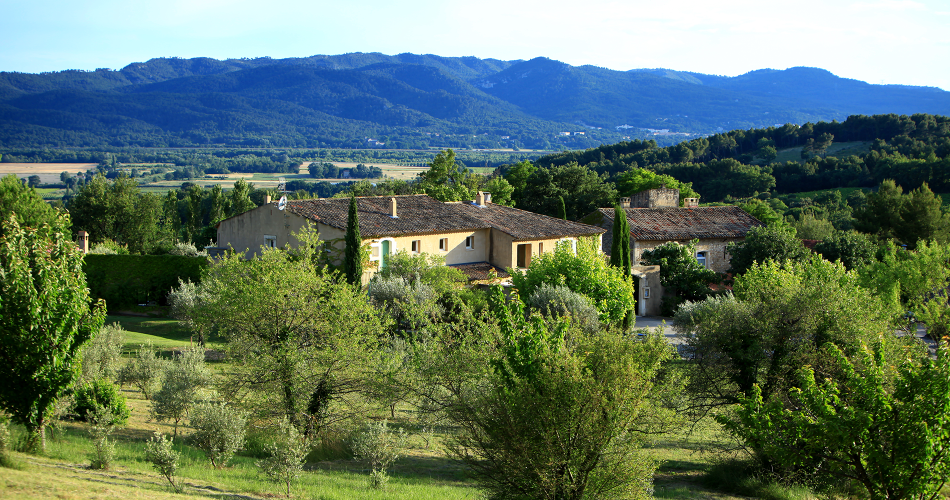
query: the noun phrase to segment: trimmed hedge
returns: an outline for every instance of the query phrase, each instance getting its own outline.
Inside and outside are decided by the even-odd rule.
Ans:
[[[167,305],[167,296],[170,290],[179,285],[179,279],[200,282],[202,269],[209,265],[209,259],[205,257],[198,257],[167,255],[111,255],[89,254],[84,257],[83,269],[93,299],[105,298],[109,310],[155,301],[160,305]]]

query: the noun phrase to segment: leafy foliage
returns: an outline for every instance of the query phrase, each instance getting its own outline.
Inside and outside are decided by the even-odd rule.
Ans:
[[[184,486],[182,482],[176,479],[179,466],[180,454],[173,449],[173,440],[156,431],[146,444],[145,451],[145,460],[153,466],[170,484],[175,491],[179,493],[183,491]]]
[[[500,357],[493,359],[494,371],[487,378],[487,385],[467,394],[449,412],[463,430],[455,439],[452,452],[472,468],[481,486],[494,498],[651,498],[652,476],[657,464],[640,449],[640,436],[662,429],[670,420],[652,404],[651,397],[655,395],[654,376],[662,363],[673,353],[660,335],[649,335],[642,341],[612,333],[575,337],[565,343],[563,324],[550,331],[538,316],[526,321],[518,299],[506,306],[500,289],[492,294],[492,309],[502,326]]]
[[[599,312],[588,297],[572,291],[566,286],[543,283],[527,298],[526,303],[532,311],[537,311],[549,318],[565,318],[569,317],[572,322],[578,325],[586,333],[591,334],[601,329],[601,324],[599,320]]]
[[[160,386],[166,370],[167,361],[157,356],[154,347],[150,344],[143,344],[137,349],[133,358],[126,364],[121,373],[121,380],[125,383],[130,383],[140,389],[147,400],[151,398]]]
[[[619,324],[635,305],[633,286],[620,270],[610,266],[599,250],[596,239],[581,239],[577,240],[576,255],[569,241],[557,244],[554,252],[543,254],[533,259],[529,268],[525,271],[510,269],[513,282],[521,294],[529,297],[544,283],[551,285],[561,285],[590,298],[600,313],[600,320],[606,323]]]
[[[130,410],[126,403],[126,398],[111,381],[100,379],[95,379],[77,388],[74,395],[75,399],[75,405],[74,412],[85,420],[88,414],[96,414],[99,408],[104,408],[111,417],[108,425],[120,425],[126,423],[130,415]]]
[[[213,467],[220,468],[225,467],[235,453],[244,446],[247,421],[247,414],[224,403],[205,402],[196,406],[189,415],[190,423],[195,430],[189,439],[194,446],[203,451],[210,461]]]
[[[751,394],[754,386],[758,385],[764,398],[782,398],[795,383],[795,370],[808,364],[821,374],[830,373],[819,349],[828,342],[840,347],[847,354],[853,353],[863,344],[900,342],[894,335],[882,335],[893,331],[893,316],[880,298],[861,286],[857,276],[846,271],[840,263],[831,263],[814,256],[804,262],[788,261],[781,263],[774,261],[753,265],[747,273],[736,278],[733,295],[713,296],[704,301],[683,304],[673,320],[685,339],[692,372],[688,388],[694,409],[706,410],[711,407],[733,404]]]
[[[694,240],[685,246],[674,241],[662,244],[641,254],[641,265],[659,265],[661,284],[665,287],[671,288],[676,295],[686,300],[702,300],[712,292],[710,285],[719,283],[722,279],[717,273],[699,263],[696,257],[696,246],[699,240]]]
[[[85,414],[85,419],[91,423],[90,432],[94,440],[94,448],[91,458],[90,469],[110,469],[115,459],[115,448],[114,443],[111,443],[108,438],[114,430],[116,417],[114,413],[105,406],[97,406]]]
[[[292,482],[298,478],[303,468],[303,463],[310,448],[310,441],[298,432],[295,426],[285,419],[280,422],[277,442],[269,443],[264,447],[270,456],[256,462],[262,473],[275,483],[282,484],[285,488],[285,495],[290,496]]]
[[[355,459],[366,462],[371,467],[371,477],[370,484],[372,488],[377,489],[382,488],[388,480],[387,470],[390,465],[398,459],[406,446],[407,436],[404,429],[400,428],[398,432],[394,432],[389,426],[386,420],[378,422],[369,422],[356,432],[349,442]]]
[[[100,329],[105,315],[105,307],[101,301],[91,306],[89,294],[81,267],[82,257],[75,245],[64,233],[69,219],[60,219],[53,225],[44,223],[37,228],[23,228],[13,217],[3,222],[3,235],[0,239],[0,331],[0,359],[5,360],[0,371],[0,408],[10,413],[15,421],[24,425],[29,433],[29,448],[36,450],[45,449],[45,429],[55,402],[80,375],[82,347],[94,333]]]
[[[786,225],[774,225],[754,228],[747,233],[744,241],[729,244],[727,250],[731,258],[731,266],[729,272],[736,276],[744,273],[757,263],[762,264],[771,261],[783,262],[787,260],[794,261],[805,260],[810,253],[796,236],[794,229]]]
[[[45,223],[55,224],[57,217],[56,211],[40,197],[32,187],[26,187],[13,173],[0,178],[0,221],[7,222],[14,213],[17,223],[22,227],[29,227],[36,228]],[[6,229],[4,225],[0,230],[0,239],[4,236]]]
[[[211,371],[205,364],[205,354],[202,348],[188,348],[175,355],[171,363],[167,365],[163,375],[161,388],[153,396],[151,402],[151,411],[153,418],[159,421],[173,420],[174,426],[176,437],[178,425],[201,400],[201,390],[211,385]]]
[[[741,405],[735,416],[720,419],[728,428],[772,461],[788,469],[813,471],[826,485],[843,480],[860,482],[871,499],[933,499],[950,477],[950,360],[944,347],[935,360],[927,356],[906,360],[895,366],[885,359],[881,346],[871,349],[865,346],[853,353],[851,360],[836,346],[829,344],[824,347],[835,377],[819,377],[809,365],[800,369],[798,376],[800,386],[789,390],[790,405],[783,405],[781,401],[765,399],[760,388],[756,385],[749,396],[741,399]]]
[[[99,379],[118,380],[121,369],[120,364],[124,343],[124,331],[119,323],[114,323],[102,327],[83,348],[82,355],[82,373],[81,380],[88,381]]]

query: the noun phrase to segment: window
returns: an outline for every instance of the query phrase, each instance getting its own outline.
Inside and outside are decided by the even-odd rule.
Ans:
[[[448,240],[448,238],[441,238],[439,241],[439,250],[442,251],[448,251],[449,247]]]
[[[543,254],[544,249],[543,242],[539,242],[539,254]]]
[[[413,240],[411,243],[411,252],[417,254],[421,252],[421,240]]]
[[[560,240],[559,240],[558,244],[564,243],[570,245],[572,251],[576,256],[577,250],[577,240],[574,238],[564,238]]]
[[[698,262],[704,267],[708,267],[707,264],[707,253],[705,252],[697,252],[696,257]]]
[[[465,244],[467,250],[473,250],[474,248],[474,235],[466,237]]]
[[[268,248],[277,248],[276,241],[276,236],[272,235],[265,235],[264,238],[264,246]]]

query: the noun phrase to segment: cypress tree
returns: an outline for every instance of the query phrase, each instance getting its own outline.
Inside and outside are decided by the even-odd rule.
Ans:
[[[345,237],[345,250],[344,265],[347,282],[357,286],[361,285],[361,279],[363,271],[362,266],[362,261],[360,257],[361,243],[357,210],[357,201],[355,195],[351,197],[347,222],[347,227]]]
[[[626,218],[625,210],[618,205],[614,209],[614,221],[612,229],[612,240],[610,262],[612,266],[624,269],[627,276],[629,276],[631,271],[631,260],[629,238],[629,225]]]
[[[562,195],[559,198],[560,202],[559,207],[559,217],[563,220],[567,220],[567,213],[565,201]]]

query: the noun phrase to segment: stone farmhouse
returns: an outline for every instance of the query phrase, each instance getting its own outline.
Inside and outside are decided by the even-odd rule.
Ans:
[[[558,241],[575,241],[580,237],[601,237],[604,229],[577,222],[567,221],[492,203],[490,194],[479,192],[476,200],[464,202],[442,202],[425,195],[357,198],[360,234],[364,244],[370,244],[372,265],[363,278],[367,281],[377,268],[385,267],[390,256],[400,251],[434,254],[444,257],[447,265],[456,266],[474,279],[484,279],[492,268],[502,277],[508,267],[527,268],[534,256],[553,251]],[[350,200],[346,198],[288,200],[282,210],[270,200],[260,207],[222,221],[218,224],[218,246],[229,247],[249,257],[258,253],[261,247],[280,247],[298,244],[291,235],[311,223],[322,240],[343,249]]]
[[[696,259],[703,265],[717,272],[724,273],[730,268],[730,255],[725,251],[728,243],[742,241],[751,228],[763,226],[761,222],[737,206],[717,206],[699,207],[697,198],[685,198],[683,207],[679,207],[679,190],[664,188],[639,192],[628,198],[621,198],[621,206],[625,211],[630,228],[631,261],[634,266],[634,273],[641,278],[638,288],[638,315],[657,315],[663,290],[659,281],[659,266],[639,266],[643,252],[672,241],[685,243],[698,239]],[[602,239],[602,250],[609,255],[611,249],[614,208],[601,208],[580,220],[585,223],[604,228],[606,232]]]

